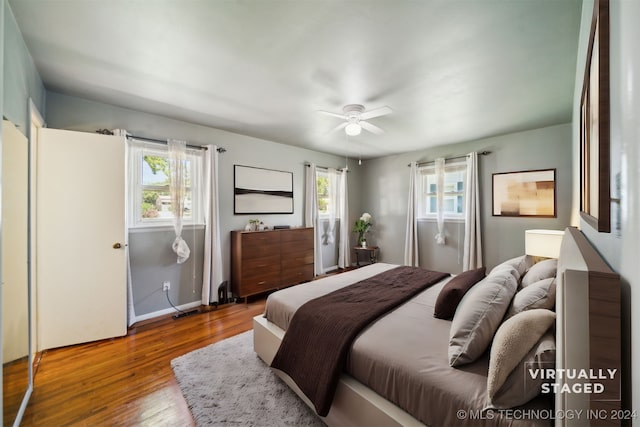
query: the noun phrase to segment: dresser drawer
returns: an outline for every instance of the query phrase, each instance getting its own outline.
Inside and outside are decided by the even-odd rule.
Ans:
[[[280,237],[279,233],[275,233],[268,231],[264,232],[250,232],[242,233],[242,245],[261,245],[276,246],[280,244]]]
[[[241,254],[243,262],[250,259],[257,258],[262,258],[272,256],[280,256],[280,244],[265,244],[255,245],[251,244],[243,243]]]
[[[249,258],[244,260],[242,266],[242,275],[244,276],[258,274],[262,271],[263,272],[271,272],[280,270],[281,258],[279,254],[267,256],[254,258]],[[257,272],[255,273],[249,273],[251,272]]]
[[[279,270],[274,272],[264,273],[257,274],[242,278],[240,288],[233,291],[241,297],[264,292],[273,289],[281,287],[281,275]]]
[[[314,249],[308,249],[303,251],[298,251],[286,254],[282,254],[281,259],[281,264],[283,268],[287,268],[301,266],[314,263]]]
[[[313,264],[309,264],[301,267],[289,268],[284,268],[282,272],[282,285],[283,287],[309,281],[313,279],[314,268]]]
[[[282,230],[281,234],[281,238],[282,242],[301,241],[309,241],[309,240],[313,241],[313,228],[301,228],[299,229]]]

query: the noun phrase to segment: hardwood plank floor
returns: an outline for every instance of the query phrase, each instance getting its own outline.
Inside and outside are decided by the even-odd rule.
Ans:
[[[252,328],[252,318],[264,311],[265,298],[242,304],[229,304],[212,311],[176,319],[170,317],[133,326],[125,337],[45,351],[38,362],[33,392],[22,422],[23,426],[52,426],[73,425],[84,426],[115,425],[193,426],[192,417],[183,398],[170,366],[170,361],[178,356],[248,330]]]

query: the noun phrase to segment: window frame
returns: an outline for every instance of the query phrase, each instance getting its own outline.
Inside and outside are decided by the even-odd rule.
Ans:
[[[174,217],[166,218],[142,218],[142,199],[143,191],[169,191],[169,185],[143,185],[143,164],[145,156],[169,158],[168,147],[154,144],[133,142],[130,154],[132,158],[129,163],[128,177],[130,181],[128,203],[129,218],[130,228],[150,228],[173,227]],[[204,191],[202,175],[204,171],[204,158],[202,150],[186,148],[186,159],[190,164],[190,185],[186,188],[191,190],[191,218],[183,217],[183,226],[199,226],[205,224],[204,211]]]
[[[327,193],[327,197],[330,203],[332,197],[331,192],[331,188],[329,174],[329,169],[324,169],[316,168],[316,198],[318,202],[317,211],[319,220],[326,220],[328,221],[331,217],[331,213],[327,212],[321,212],[319,204],[320,196],[317,191],[317,184],[318,180],[321,176],[327,178],[328,182]],[[340,213],[338,207],[335,207],[334,216],[335,220],[340,220]],[[336,195],[335,199],[338,200],[339,194]],[[339,188],[337,188],[338,193],[339,193]],[[339,187],[338,185],[335,187]]]
[[[428,192],[426,188],[428,177],[431,176],[435,177],[436,173],[435,163],[418,167],[417,191],[418,189],[417,213],[418,211],[417,219],[425,221],[437,221],[437,212],[428,212],[429,198],[437,196],[438,191],[432,192]],[[452,173],[463,172],[463,187],[461,191],[444,191],[444,197],[458,196],[462,196],[462,212],[458,213],[448,212],[444,212],[444,220],[450,222],[465,222],[465,216],[466,198],[467,194],[466,187],[468,182],[468,178],[466,174],[466,160],[456,160],[454,161],[446,162],[444,167],[445,171],[445,176]]]

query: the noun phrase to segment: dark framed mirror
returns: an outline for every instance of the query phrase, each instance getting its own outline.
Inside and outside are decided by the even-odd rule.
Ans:
[[[595,0],[588,47],[580,107],[580,213],[584,221],[599,232],[610,232],[611,201],[610,192],[610,98],[609,75],[609,0]]]

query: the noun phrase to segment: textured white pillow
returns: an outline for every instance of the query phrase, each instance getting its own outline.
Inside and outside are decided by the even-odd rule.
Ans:
[[[511,317],[520,312],[533,309],[551,309],[555,306],[556,288],[556,277],[546,278],[521,289],[515,295],[507,313],[507,317]]]
[[[500,327],[496,333],[491,347],[487,383],[487,390],[491,400],[505,382],[509,375],[516,367],[555,321],[555,313],[545,309],[534,309],[519,313],[505,321]]]
[[[497,329],[501,322],[517,288],[517,280],[509,269],[499,269],[480,281],[466,293],[458,306],[451,324],[448,354],[450,365],[455,367],[473,362],[484,353],[489,346]]]
[[[524,276],[521,281],[521,287],[526,287],[534,283],[547,278],[555,277],[557,270],[557,259],[547,259],[539,262],[530,267]]]
[[[556,353],[555,338],[552,332],[548,331],[533,347],[509,375],[503,384],[495,394],[489,397],[489,403],[492,408],[505,409],[516,407],[524,404],[537,396],[541,392],[542,384],[550,380],[543,380],[541,376],[532,377],[529,373],[529,369],[555,369],[555,357]]]

